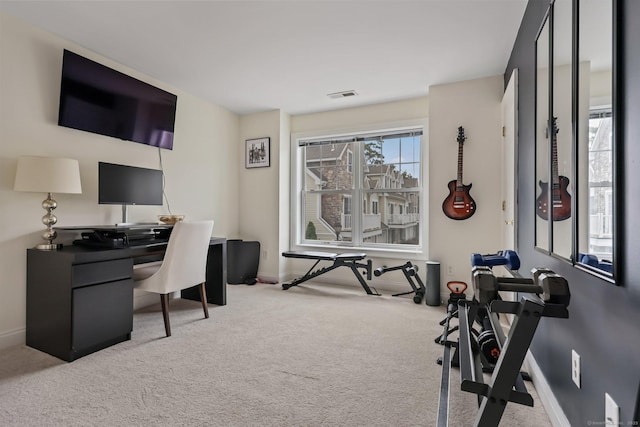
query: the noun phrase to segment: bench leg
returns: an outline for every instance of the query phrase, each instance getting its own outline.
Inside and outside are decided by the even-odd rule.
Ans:
[[[353,272],[359,282],[367,294],[372,295],[381,295],[370,287],[369,287],[364,278],[358,269],[359,268],[365,269],[367,273],[367,279],[371,279],[372,264],[370,259],[365,266],[365,264],[360,264],[354,261],[344,261],[337,258],[331,266],[312,271],[321,260],[317,260],[315,264],[302,276],[292,281],[292,282],[283,284],[282,287],[285,290],[311,279],[312,279],[342,266],[349,267]]]
[[[311,268],[306,274],[296,279],[289,283],[281,285],[283,289],[286,290],[301,283],[319,276],[340,266],[340,264],[335,264],[331,266],[320,269],[312,272],[315,267],[320,261],[319,259]]]
[[[352,263],[346,264],[346,263],[342,265],[348,265],[351,269],[359,282],[367,294],[379,296],[380,294],[376,291],[374,292],[368,285],[362,276],[358,269],[358,265],[356,263]]]

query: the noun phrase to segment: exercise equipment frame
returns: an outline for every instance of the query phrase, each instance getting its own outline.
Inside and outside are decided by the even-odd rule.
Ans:
[[[367,294],[379,296],[380,295],[375,288],[369,286],[358,269],[360,268],[364,270],[367,280],[371,280],[372,265],[372,261],[368,259],[366,263],[358,263],[368,256],[364,253],[346,253],[342,254],[307,251],[289,251],[281,253],[283,257],[316,260],[310,269],[302,276],[289,283],[282,284],[283,291],[340,267],[349,267],[356,277],[356,278]],[[320,261],[333,261],[331,266],[321,268],[314,271]]]
[[[458,300],[458,312],[460,331],[459,339],[457,344],[445,339],[437,427],[444,427],[448,425],[449,379],[451,364],[451,347],[457,346],[459,355],[461,390],[478,394],[478,402],[479,408],[472,426],[483,427],[493,427],[498,425],[508,402],[533,406],[533,399],[527,391],[520,370],[538,325],[541,317],[568,318],[568,297],[561,303],[544,301],[536,294],[541,287],[535,283],[544,281],[546,277],[538,277],[534,274],[535,280],[518,277],[504,281],[504,286],[501,278],[495,278],[499,290],[507,290],[516,286],[520,292],[532,292],[521,295],[519,301],[515,302],[497,299],[481,305],[477,300]],[[472,345],[471,326],[482,306],[486,309],[501,352],[489,383],[484,383],[479,349]],[[507,338],[499,322],[497,313],[507,313],[515,315]],[[474,288],[480,272],[474,270]],[[485,269],[482,274],[488,274]]]
[[[405,264],[397,266],[389,267],[386,266],[380,267],[374,270],[374,275],[378,277],[388,272],[399,270],[401,270],[412,289],[412,290],[404,292],[393,294],[394,297],[399,296],[407,295],[415,293],[413,300],[417,304],[421,303],[425,295],[426,288],[418,274],[418,266],[414,266],[409,260]]]

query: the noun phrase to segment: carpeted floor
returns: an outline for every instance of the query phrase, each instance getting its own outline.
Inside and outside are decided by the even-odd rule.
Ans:
[[[443,350],[433,340],[442,330],[438,323],[444,316],[444,308],[413,304],[412,299],[366,295],[361,289],[307,283],[284,292],[279,285],[259,284],[254,286],[228,286],[227,306],[210,306],[211,319],[205,320],[198,302],[174,299],[171,305],[172,337],[165,338],[159,305],[146,308],[135,313],[133,339],[69,363],[24,346],[16,346],[0,352],[0,426],[383,426],[432,426],[436,424],[441,367],[434,362]],[[531,383],[526,383],[536,400],[534,409],[509,403],[500,426],[551,426]],[[460,391],[458,370],[452,372],[450,426],[471,425],[477,407],[474,395]]]

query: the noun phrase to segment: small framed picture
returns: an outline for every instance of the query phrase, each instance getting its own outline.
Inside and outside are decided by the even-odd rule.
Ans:
[[[270,167],[270,137],[263,137],[265,138],[252,139],[246,140],[245,157],[245,167],[248,168]]]

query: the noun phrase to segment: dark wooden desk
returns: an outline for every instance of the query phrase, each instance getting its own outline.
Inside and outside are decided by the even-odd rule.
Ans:
[[[161,243],[114,249],[99,249],[68,245],[57,251],[46,251],[34,249],[27,249],[27,305],[26,344],[64,360],[71,361],[114,344],[130,339],[133,322],[133,265],[162,259],[166,245]],[[213,304],[226,305],[226,238],[211,238],[207,263],[207,301]],[[200,300],[197,289],[182,290],[182,298]]]

